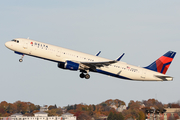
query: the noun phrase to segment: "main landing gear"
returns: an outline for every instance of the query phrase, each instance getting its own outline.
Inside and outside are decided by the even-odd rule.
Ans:
[[[20,60],[19,58],[19,62],[23,62],[23,58],[24,56],[23,54]]]
[[[89,79],[90,77],[91,76],[87,73],[88,74],[84,74],[83,71],[80,75],[80,79],[81,78]]]

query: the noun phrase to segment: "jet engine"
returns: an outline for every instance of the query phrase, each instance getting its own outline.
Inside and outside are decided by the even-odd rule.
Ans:
[[[71,70],[77,71],[79,68],[79,63],[76,63],[71,61],[68,61],[64,62],[59,62],[58,65],[59,68]]]

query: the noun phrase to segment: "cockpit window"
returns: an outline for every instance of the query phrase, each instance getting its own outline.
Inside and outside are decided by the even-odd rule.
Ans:
[[[16,42],[17,41],[13,39],[12,41]]]
[[[19,43],[19,40],[13,40],[15,39],[11,40],[12,41],[17,42],[15,43]]]

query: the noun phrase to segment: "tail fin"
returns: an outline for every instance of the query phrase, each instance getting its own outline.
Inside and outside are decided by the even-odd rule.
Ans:
[[[170,51],[169,51],[166,53],[158,59],[148,66],[144,68],[151,70],[161,73],[166,74],[167,71],[173,59],[176,54],[176,52]]]

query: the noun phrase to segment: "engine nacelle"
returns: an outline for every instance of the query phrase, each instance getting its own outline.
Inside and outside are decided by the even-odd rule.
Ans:
[[[79,64],[71,61],[66,61],[65,63],[63,62],[59,62],[58,65],[59,68],[71,70],[77,71],[79,68]]]

